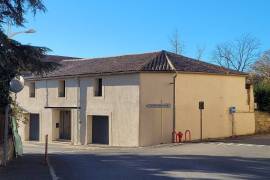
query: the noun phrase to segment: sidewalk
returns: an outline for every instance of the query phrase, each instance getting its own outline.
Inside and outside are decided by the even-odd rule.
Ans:
[[[39,154],[24,154],[23,156],[13,160],[8,163],[6,167],[0,167],[0,180],[47,180],[51,180],[51,177],[49,172],[49,168],[45,165],[43,163],[44,156],[43,156]]]

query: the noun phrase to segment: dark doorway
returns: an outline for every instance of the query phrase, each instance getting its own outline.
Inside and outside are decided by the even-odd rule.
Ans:
[[[60,135],[59,133],[59,138],[65,140],[71,140],[71,112],[69,111],[60,111],[60,120],[59,129]]]
[[[92,143],[97,144],[109,144],[109,125],[108,116],[93,116],[92,123]]]
[[[39,114],[30,114],[29,130],[29,140],[34,141],[39,141]]]

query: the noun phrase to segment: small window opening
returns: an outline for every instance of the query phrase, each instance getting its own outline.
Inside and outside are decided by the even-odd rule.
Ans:
[[[29,97],[35,97],[35,88],[36,90],[35,86],[35,82],[31,82],[29,88]]]
[[[103,79],[99,78],[95,80],[94,89],[94,95],[97,96],[102,96],[102,80]]]
[[[59,81],[58,93],[58,97],[65,97],[65,80],[60,80],[62,81]]]

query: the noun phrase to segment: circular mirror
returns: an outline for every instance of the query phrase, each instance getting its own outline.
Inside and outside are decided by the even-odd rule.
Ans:
[[[17,76],[19,77],[14,77],[10,82],[10,91],[16,93],[20,92],[24,87],[24,80],[22,76]]]

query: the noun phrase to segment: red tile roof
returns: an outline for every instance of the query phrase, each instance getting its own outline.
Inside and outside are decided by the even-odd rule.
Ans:
[[[139,54],[127,55],[112,57],[101,58],[87,59],[77,59],[61,56],[57,58],[53,57],[47,60],[57,59],[61,65],[58,69],[50,73],[45,76],[46,78],[55,77],[67,76],[82,75],[96,75],[112,73],[114,74],[119,73],[142,72],[174,72],[175,70],[180,72],[199,73],[225,74],[242,75],[247,75],[241,72],[229,69],[212,64],[190,58],[180,55],[169,52],[163,50],[163,51],[148,53]],[[63,57],[63,59],[60,58]]]

